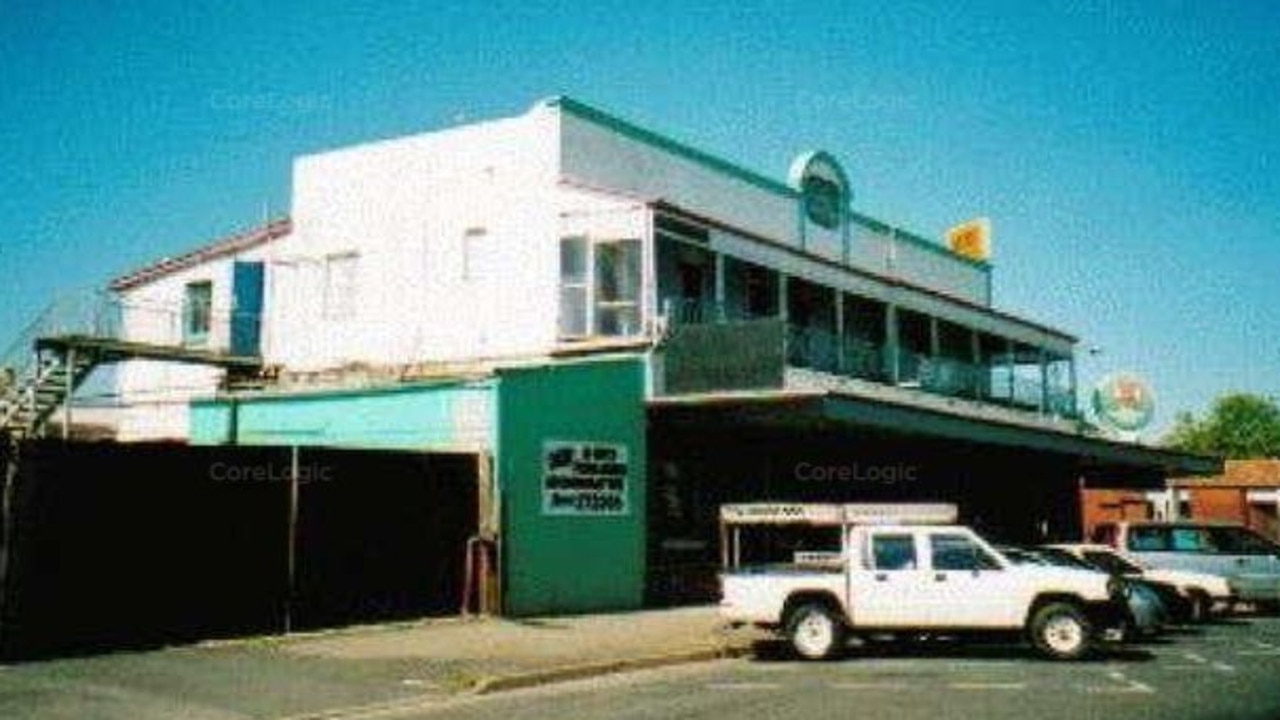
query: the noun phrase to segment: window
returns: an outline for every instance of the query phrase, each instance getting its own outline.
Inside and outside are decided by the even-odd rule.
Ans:
[[[914,541],[912,535],[878,535],[873,538],[872,542],[873,564],[876,570],[908,570],[917,568]]]
[[[482,279],[488,274],[485,259],[485,255],[488,250],[487,233],[484,228],[470,228],[465,231],[463,238],[462,257],[462,280],[467,281]]]
[[[200,344],[206,342],[212,325],[212,283],[208,281],[199,281],[186,284],[185,295],[183,329],[183,342],[191,344]]]
[[[982,570],[999,569],[999,564],[985,550],[964,535],[952,535],[930,534],[930,541],[934,570]]]
[[[1170,547],[1170,539],[1168,528],[1160,527],[1131,527],[1129,531],[1128,544],[1128,550],[1141,552],[1146,551],[1168,551]]]
[[[326,256],[324,268],[325,278],[323,297],[323,315],[325,319],[342,321],[352,318],[355,314],[357,285],[358,255],[353,252]]]
[[[604,336],[627,336],[639,334],[640,258],[640,243],[637,239],[597,243],[594,248],[595,266],[595,333]]]
[[[1261,555],[1276,554],[1277,547],[1264,538],[1246,529],[1237,527],[1212,527],[1207,529],[1211,542],[1222,552],[1234,554]]]
[[[1176,527],[1171,530],[1171,542],[1172,550],[1179,552],[1214,552],[1216,549],[1202,528],[1191,527]]]
[[[587,334],[588,326],[587,318],[588,308],[588,260],[589,250],[588,241],[583,237],[561,238],[560,251],[560,335],[566,337],[579,337]]]
[[[641,243],[636,238],[593,242],[584,237],[565,237],[560,242],[560,299],[559,330],[561,337],[572,338],[594,335],[612,337],[640,334]]]

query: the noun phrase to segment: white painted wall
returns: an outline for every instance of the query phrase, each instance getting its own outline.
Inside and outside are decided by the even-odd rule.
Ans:
[[[123,339],[162,345],[179,346],[183,341],[183,312],[187,284],[207,280],[212,283],[212,327],[206,343],[199,347],[225,351],[230,345],[230,320],[232,305],[232,268],[235,260],[263,260],[269,250],[269,245],[254,248],[237,255],[220,258],[167,275],[119,294]],[[123,441],[186,439],[188,435],[187,402],[192,398],[213,395],[223,374],[222,370],[205,366],[147,360],[131,360],[116,365],[115,388],[121,407],[118,414],[118,438]]]
[[[293,166],[292,234],[241,256],[264,261],[266,270],[262,335],[264,361],[294,370],[322,370],[363,363],[381,365],[541,355],[557,347],[560,237],[580,234],[602,239],[649,238],[647,201],[661,200],[772,242],[716,231],[712,244],[719,250],[835,286],[877,297],[876,283],[779,249],[800,246],[797,199],[766,181],[756,182],[664,146],[578,116],[554,103],[540,103],[520,116],[300,157]],[[118,384],[126,404],[120,436],[130,439],[186,436],[186,397],[211,394],[220,374],[214,369],[138,361],[121,368]],[[983,306],[989,303],[987,276],[983,269],[905,241],[896,242],[851,226],[851,265],[877,274],[892,275]],[[187,282],[213,280],[215,316],[230,309],[231,257],[172,274],[126,293],[128,337],[140,340],[177,343],[181,338],[181,308]],[[326,268],[333,257],[355,256],[351,313],[337,318],[326,311]],[[975,326],[1002,323],[923,294],[904,303]],[[842,252],[837,235],[814,233],[806,241],[805,251],[837,261]],[[228,343],[226,323],[219,323],[210,344],[222,348]],[[652,286],[643,304],[652,313]]]
[[[554,115],[540,106],[524,116],[303,157],[294,163],[293,236],[273,246],[267,297],[269,331],[264,349],[266,360],[300,370],[330,368],[352,363],[386,364],[527,354],[549,348],[555,333],[555,294],[558,230],[555,212],[556,144]],[[359,255],[355,312],[344,321],[325,317],[323,310],[325,257],[350,251]],[[481,239],[466,242],[469,232]]]

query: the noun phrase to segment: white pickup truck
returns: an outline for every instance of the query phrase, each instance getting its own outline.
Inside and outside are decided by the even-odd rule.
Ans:
[[[723,559],[721,613],[731,624],[755,624],[785,634],[797,654],[804,659],[827,659],[839,653],[849,635],[870,635],[903,633],[948,635],[1010,633],[1023,634],[1040,653],[1054,659],[1077,659],[1088,655],[1100,641],[1120,639],[1126,611],[1119,583],[1103,573],[1077,569],[1013,564],[967,527],[956,525],[956,507],[944,504],[857,504],[853,505],[760,503],[721,506],[721,539]]]

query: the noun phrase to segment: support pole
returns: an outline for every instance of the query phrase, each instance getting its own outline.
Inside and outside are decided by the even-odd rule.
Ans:
[[[885,360],[888,367],[887,380],[892,385],[898,385],[900,380],[899,338],[897,306],[889,302],[886,306],[885,319]]]
[[[14,530],[14,495],[19,467],[21,451],[21,441],[0,431],[0,460],[3,464],[3,486],[0,490],[0,648],[4,647],[8,629],[8,612],[10,592],[10,570],[12,562]]]
[[[72,422],[72,412],[71,407],[74,388],[76,355],[74,347],[69,347],[64,358],[65,370],[62,430],[61,435],[64,442],[70,440],[70,430]]]
[[[299,449],[296,445],[291,450],[291,467],[289,477],[289,496],[287,526],[287,584],[284,608],[284,630],[286,634],[292,632],[293,622],[293,602],[295,593],[296,577],[296,554],[297,548],[296,535],[298,515],[299,487]]]

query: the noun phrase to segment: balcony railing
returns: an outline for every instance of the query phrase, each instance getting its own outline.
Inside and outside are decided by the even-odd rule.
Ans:
[[[194,347],[213,352],[256,354],[259,314],[233,311],[215,306],[196,311],[181,302],[167,302],[127,299],[107,291],[90,289],[59,294],[10,344],[0,357],[0,366],[18,374],[33,361],[33,347],[36,339],[74,336],[102,340],[114,340],[173,347]],[[199,321],[192,321],[195,315],[200,315]]]
[[[825,328],[790,323],[782,326],[785,364],[789,367],[809,369],[827,374],[900,387],[948,397],[960,398],[1067,418],[1078,417],[1074,392],[1070,387],[1020,375],[1016,369],[1039,371],[1039,365],[1012,366],[999,360],[986,364],[916,352],[901,347],[894,349],[864,338],[840,335]],[[666,300],[663,305],[667,322],[670,326],[712,324],[744,319],[735,317],[718,303],[689,300]]]
[[[1035,379],[1019,376],[1003,363],[979,364],[953,358],[937,357],[903,348],[893,349],[864,339],[838,335],[828,330],[791,324],[786,331],[786,355],[788,365],[880,383],[891,384],[935,394],[1032,410],[1063,417],[1075,417],[1077,413],[1074,394],[1070,388],[1045,384]]]

